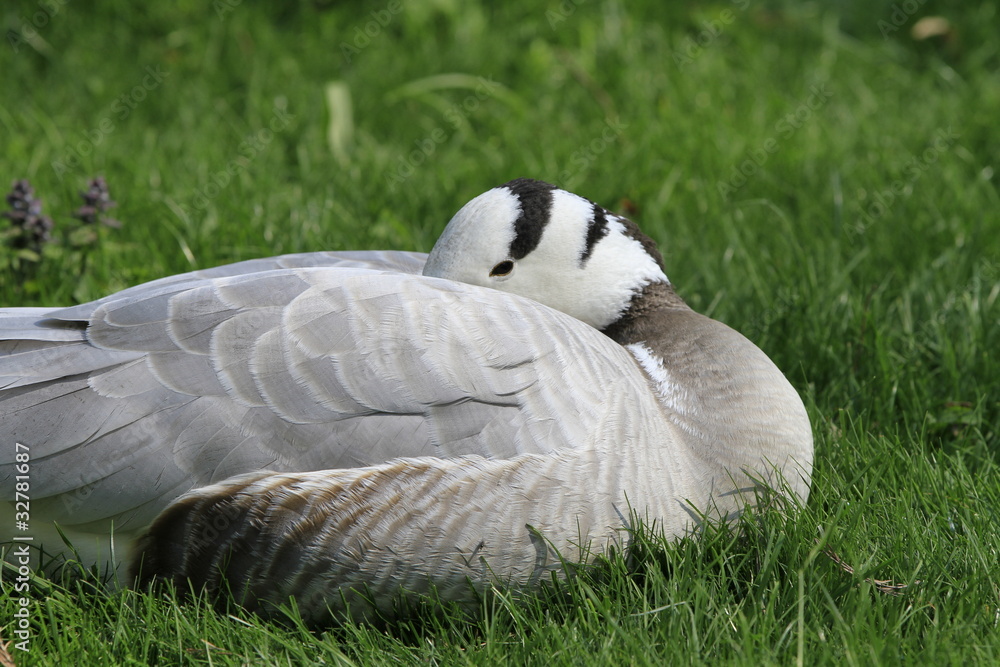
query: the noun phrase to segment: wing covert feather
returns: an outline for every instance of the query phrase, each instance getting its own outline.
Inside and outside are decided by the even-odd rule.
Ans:
[[[532,301],[497,291],[420,276],[366,269],[309,267],[167,284],[92,308],[87,343],[69,343],[84,351],[104,351],[108,362],[95,361],[92,372],[54,380],[43,386],[0,391],[0,408],[7,414],[0,436],[31,444],[39,458],[32,467],[45,482],[36,492],[53,519],[72,524],[127,517],[146,522],[181,491],[261,469],[290,472],[379,464],[400,457],[453,457],[472,454],[494,459],[591,447],[603,427],[596,422],[608,387],[632,382],[640,395],[647,383],[629,353],[594,329]],[[66,515],[67,497],[76,498],[86,489],[87,507]],[[5,460],[0,468],[0,490],[12,491],[12,470]]]

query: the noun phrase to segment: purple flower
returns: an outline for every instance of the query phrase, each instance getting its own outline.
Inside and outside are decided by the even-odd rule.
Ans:
[[[79,193],[84,200],[84,205],[75,211],[73,216],[86,224],[95,224],[99,222],[104,225],[117,228],[121,227],[120,221],[100,215],[107,210],[117,206],[117,202],[111,200],[106,181],[103,177],[98,177],[91,180],[87,191]]]
[[[18,231],[10,240],[11,247],[18,249],[28,249],[38,252],[44,244],[51,240],[51,232],[54,227],[54,223],[51,218],[42,215],[42,201],[34,197],[34,191],[28,180],[23,179],[14,182],[11,190],[6,199],[12,210],[1,213],[2,217],[7,218]]]

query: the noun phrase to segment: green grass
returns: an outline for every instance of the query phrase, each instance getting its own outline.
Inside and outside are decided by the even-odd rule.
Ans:
[[[713,2],[681,7],[619,2],[507,3],[501,8],[445,1],[406,4],[316,3],[293,9],[248,2],[82,3],[8,2],[0,17],[19,37],[0,45],[0,183],[28,177],[63,230],[90,176],[105,175],[124,226],[78,248],[65,239],[34,266],[14,271],[10,254],[0,254],[0,305],[70,304],[172,273],[260,256],[323,249],[428,249],[453,212],[479,192],[520,175],[553,181],[632,217],[661,244],[672,281],[692,306],[743,331],[774,359],[804,396],[816,433],[816,466],[812,495],[800,514],[747,516],[737,533],[720,529],[673,546],[648,538],[633,561],[616,560],[559,590],[519,605],[497,596],[474,621],[433,613],[393,628],[341,627],[322,634],[132,592],[107,595],[36,579],[30,652],[12,651],[19,664],[688,664],[963,664],[1000,662],[1000,317],[999,74],[994,3],[892,2]],[[914,41],[910,31],[922,16],[946,16],[952,29],[945,38]],[[10,640],[15,601],[0,600],[0,634]],[[898,596],[879,591],[875,579],[908,585]],[[292,118],[274,133],[262,133],[282,109]],[[166,77],[141,88],[148,67]],[[21,28],[41,12],[48,18],[34,31]],[[375,36],[355,42],[366,25]]]

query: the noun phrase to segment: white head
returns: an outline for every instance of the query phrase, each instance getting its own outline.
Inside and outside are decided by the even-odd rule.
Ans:
[[[527,297],[564,312],[602,330],[620,317],[636,294],[651,282],[668,282],[655,244],[640,232],[633,222],[611,213],[590,201],[542,182],[529,179],[516,179],[485,193],[470,201],[454,216],[431,251],[423,274],[501,290]]]

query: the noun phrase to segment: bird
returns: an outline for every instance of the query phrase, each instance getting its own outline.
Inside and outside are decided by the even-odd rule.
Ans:
[[[496,585],[523,592],[615,548],[626,548],[638,517],[674,539],[688,534],[707,520],[733,521],[768,487],[801,504],[808,498],[813,462],[813,433],[801,397],[767,355],[737,331],[688,307],[667,277],[658,245],[630,219],[546,182],[520,177],[476,196],[455,214],[428,255],[402,251],[316,252],[254,260],[167,277],[71,308],[0,308],[0,489],[13,515],[17,473],[13,443],[30,453],[31,525],[44,547],[59,552],[64,534],[83,561],[108,563],[121,585],[147,586],[161,580],[230,600],[264,616],[274,616],[291,598],[307,623],[393,616],[412,595],[469,604]]]

